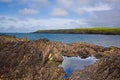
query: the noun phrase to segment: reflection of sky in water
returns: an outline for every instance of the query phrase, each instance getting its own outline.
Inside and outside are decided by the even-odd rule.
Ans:
[[[67,57],[63,56],[63,60],[64,59],[61,65],[59,65],[59,67],[63,67],[65,72],[66,72],[66,76],[65,77],[67,78],[71,75],[73,71],[77,70],[81,70],[85,68],[87,66],[92,64],[96,62],[97,59],[94,57],[93,56],[83,59],[79,57]]]

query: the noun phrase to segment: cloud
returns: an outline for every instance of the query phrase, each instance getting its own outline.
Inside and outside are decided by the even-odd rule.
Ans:
[[[76,13],[79,15],[83,15],[86,11],[80,8],[79,8],[75,10],[75,14]]]
[[[55,8],[54,10],[53,8],[52,14],[51,12],[52,16],[67,16],[68,14],[69,13],[65,10],[61,8]]]
[[[105,4],[99,4],[93,7],[87,7],[81,8],[84,10],[89,12],[98,11],[105,11],[113,9],[109,6]]]
[[[119,14],[120,10],[115,10],[111,9],[113,10],[103,11],[95,12],[91,17],[86,20],[86,22],[92,26],[98,26],[111,27],[120,27],[120,22],[119,24],[120,19],[120,15]]]
[[[75,13],[79,15],[82,15],[86,13],[86,12],[90,14],[93,13],[95,13],[97,11],[108,11],[112,9],[112,7],[106,4],[98,3],[100,4],[97,4],[93,6],[88,6],[77,8],[74,9]]]
[[[8,3],[13,1],[11,0],[0,0],[0,2],[5,2]]]
[[[57,4],[61,7],[66,8],[71,8],[72,7],[74,3],[73,0],[57,0]]]
[[[0,21],[6,20],[6,17],[2,16],[0,16]]]
[[[2,11],[0,14],[5,16],[0,16],[0,31],[14,31],[25,32],[25,31],[29,32],[34,31],[40,29],[62,29],[71,28],[90,27],[98,27],[102,26],[109,27],[120,27],[120,5],[120,0],[0,0],[0,2],[11,2],[4,5],[0,5],[0,11]],[[10,28],[14,28],[15,29],[10,29]],[[8,6],[6,9],[6,5]],[[12,14],[14,13],[15,15]],[[30,16],[25,16],[28,15]],[[12,5],[12,9],[11,7]],[[19,13],[21,14],[18,14]],[[24,15],[21,15],[22,14]],[[18,18],[19,17],[21,18]],[[38,19],[35,19],[36,18]]]
[[[82,6],[89,6],[95,4],[97,2],[94,0],[76,0],[76,4]]]
[[[19,13],[26,15],[31,15],[38,14],[40,12],[38,10],[27,8],[23,8],[25,9],[19,10]]]
[[[99,11],[105,11],[110,10],[113,8],[109,5],[113,3],[109,3],[108,1],[100,0],[102,1],[90,0],[57,0],[57,6],[63,9],[65,9],[69,12],[67,13],[72,12],[73,12],[77,14],[78,15],[82,15],[86,13],[87,12],[89,12],[91,15],[92,12]]]
[[[41,29],[65,29],[74,28],[78,28],[78,27],[86,25],[86,22],[85,24],[84,20],[69,19],[59,18],[44,19],[39,19],[27,18],[23,19],[12,17],[5,17],[5,18],[4,20],[0,20],[0,22],[3,21],[1,22],[5,22],[4,23],[0,23],[0,33],[1,31],[2,33],[3,29],[1,28],[6,27],[4,28],[4,32],[31,32]],[[0,18],[2,17],[1,15]]]

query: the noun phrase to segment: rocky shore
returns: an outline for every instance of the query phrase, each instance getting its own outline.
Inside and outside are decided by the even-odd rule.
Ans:
[[[20,39],[13,36],[4,35],[0,35],[0,80],[120,80],[120,48],[114,47],[113,46],[111,47],[106,48],[101,46],[96,45],[83,42],[78,42],[69,44],[65,44],[57,42],[53,42],[47,39],[41,39],[33,41],[29,40],[26,38],[20,38]],[[70,77],[70,78],[67,79],[63,76],[65,76],[65,72],[64,72],[63,68],[57,66],[62,63],[63,59],[62,56],[79,56],[82,58],[86,58],[92,55],[99,59],[95,64],[89,66],[82,70],[78,70],[74,72],[73,73]]]

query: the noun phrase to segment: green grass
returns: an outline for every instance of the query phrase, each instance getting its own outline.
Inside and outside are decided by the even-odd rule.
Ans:
[[[34,33],[61,33],[72,34],[70,33],[77,34],[107,34],[120,35],[120,28],[112,28],[103,27],[99,28],[83,28],[71,29],[67,29],[53,30],[39,30]]]
[[[55,66],[60,66],[58,65],[62,64],[62,62],[50,60],[47,61],[47,62],[54,65]]]
[[[120,28],[82,28],[80,29],[75,29],[75,32],[79,32],[77,33],[81,32],[94,33],[100,33],[107,34],[112,33],[119,34],[120,32]]]

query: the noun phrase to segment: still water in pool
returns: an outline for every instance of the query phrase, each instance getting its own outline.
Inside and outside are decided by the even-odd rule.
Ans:
[[[63,56],[63,60],[64,59],[62,63],[62,64],[59,65],[59,67],[63,67],[63,68],[66,73],[65,79],[66,78],[70,77],[71,74],[76,70],[81,70],[90,65],[95,63],[98,59],[97,59],[93,56],[88,57],[83,59],[83,58],[78,57],[80,56],[76,57],[69,57]]]

